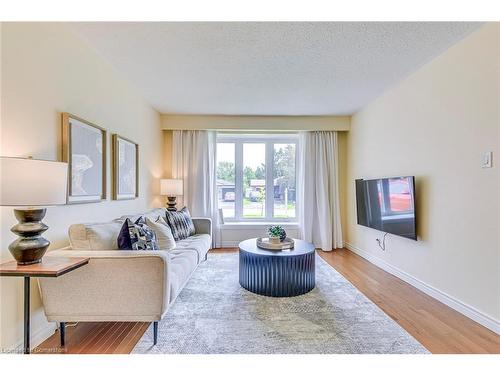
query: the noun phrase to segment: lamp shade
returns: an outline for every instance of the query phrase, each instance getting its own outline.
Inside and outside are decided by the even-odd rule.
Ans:
[[[68,164],[63,162],[47,161],[41,160],[7,157],[0,157],[0,205],[5,206],[47,206],[65,204],[68,184],[67,178]]]
[[[179,179],[161,179],[160,181],[161,185],[160,192],[161,195],[174,196],[182,196],[183,194],[183,180]]]

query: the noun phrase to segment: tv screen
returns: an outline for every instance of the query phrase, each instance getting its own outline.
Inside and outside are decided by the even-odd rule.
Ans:
[[[403,177],[398,177],[364,180],[366,179],[356,179],[357,224],[414,240],[417,240],[416,229],[415,202],[414,176],[405,176]]]

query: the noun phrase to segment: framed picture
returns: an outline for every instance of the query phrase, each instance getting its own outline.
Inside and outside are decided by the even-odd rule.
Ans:
[[[127,139],[116,134],[113,134],[112,138],[113,182],[113,200],[134,199],[138,197],[139,183],[138,169],[139,157],[139,145]]]
[[[106,147],[107,135],[106,130],[98,126],[71,114],[67,113],[62,113],[62,160],[68,163],[68,192],[67,203],[82,203],[97,202],[106,199]]]

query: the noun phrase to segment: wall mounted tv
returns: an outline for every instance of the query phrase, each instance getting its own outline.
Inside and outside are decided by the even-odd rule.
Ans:
[[[414,176],[404,176],[400,177],[396,177],[364,180],[366,179],[356,179],[357,223],[361,225],[417,241],[416,228],[415,199],[415,180]]]

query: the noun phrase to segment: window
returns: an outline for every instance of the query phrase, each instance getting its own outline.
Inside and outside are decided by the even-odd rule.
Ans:
[[[226,221],[296,221],[296,166],[297,138],[295,134],[279,135],[247,135],[219,134],[217,146],[217,173],[218,203]]]
[[[296,144],[292,143],[275,143],[273,153],[273,187],[274,199],[273,212],[275,218],[287,218],[296,217],[295,212],[296,188],[295,184],[296,180],[296,169],[295,165],[296,151]]]
[[[235,147],[234,143],[217,143],[217,183],[219,208],[222,208],[224,218],[235,218]]]
[[[266,143],[243,143],[243,218],[248,219],[261,219],[266,217]]]

